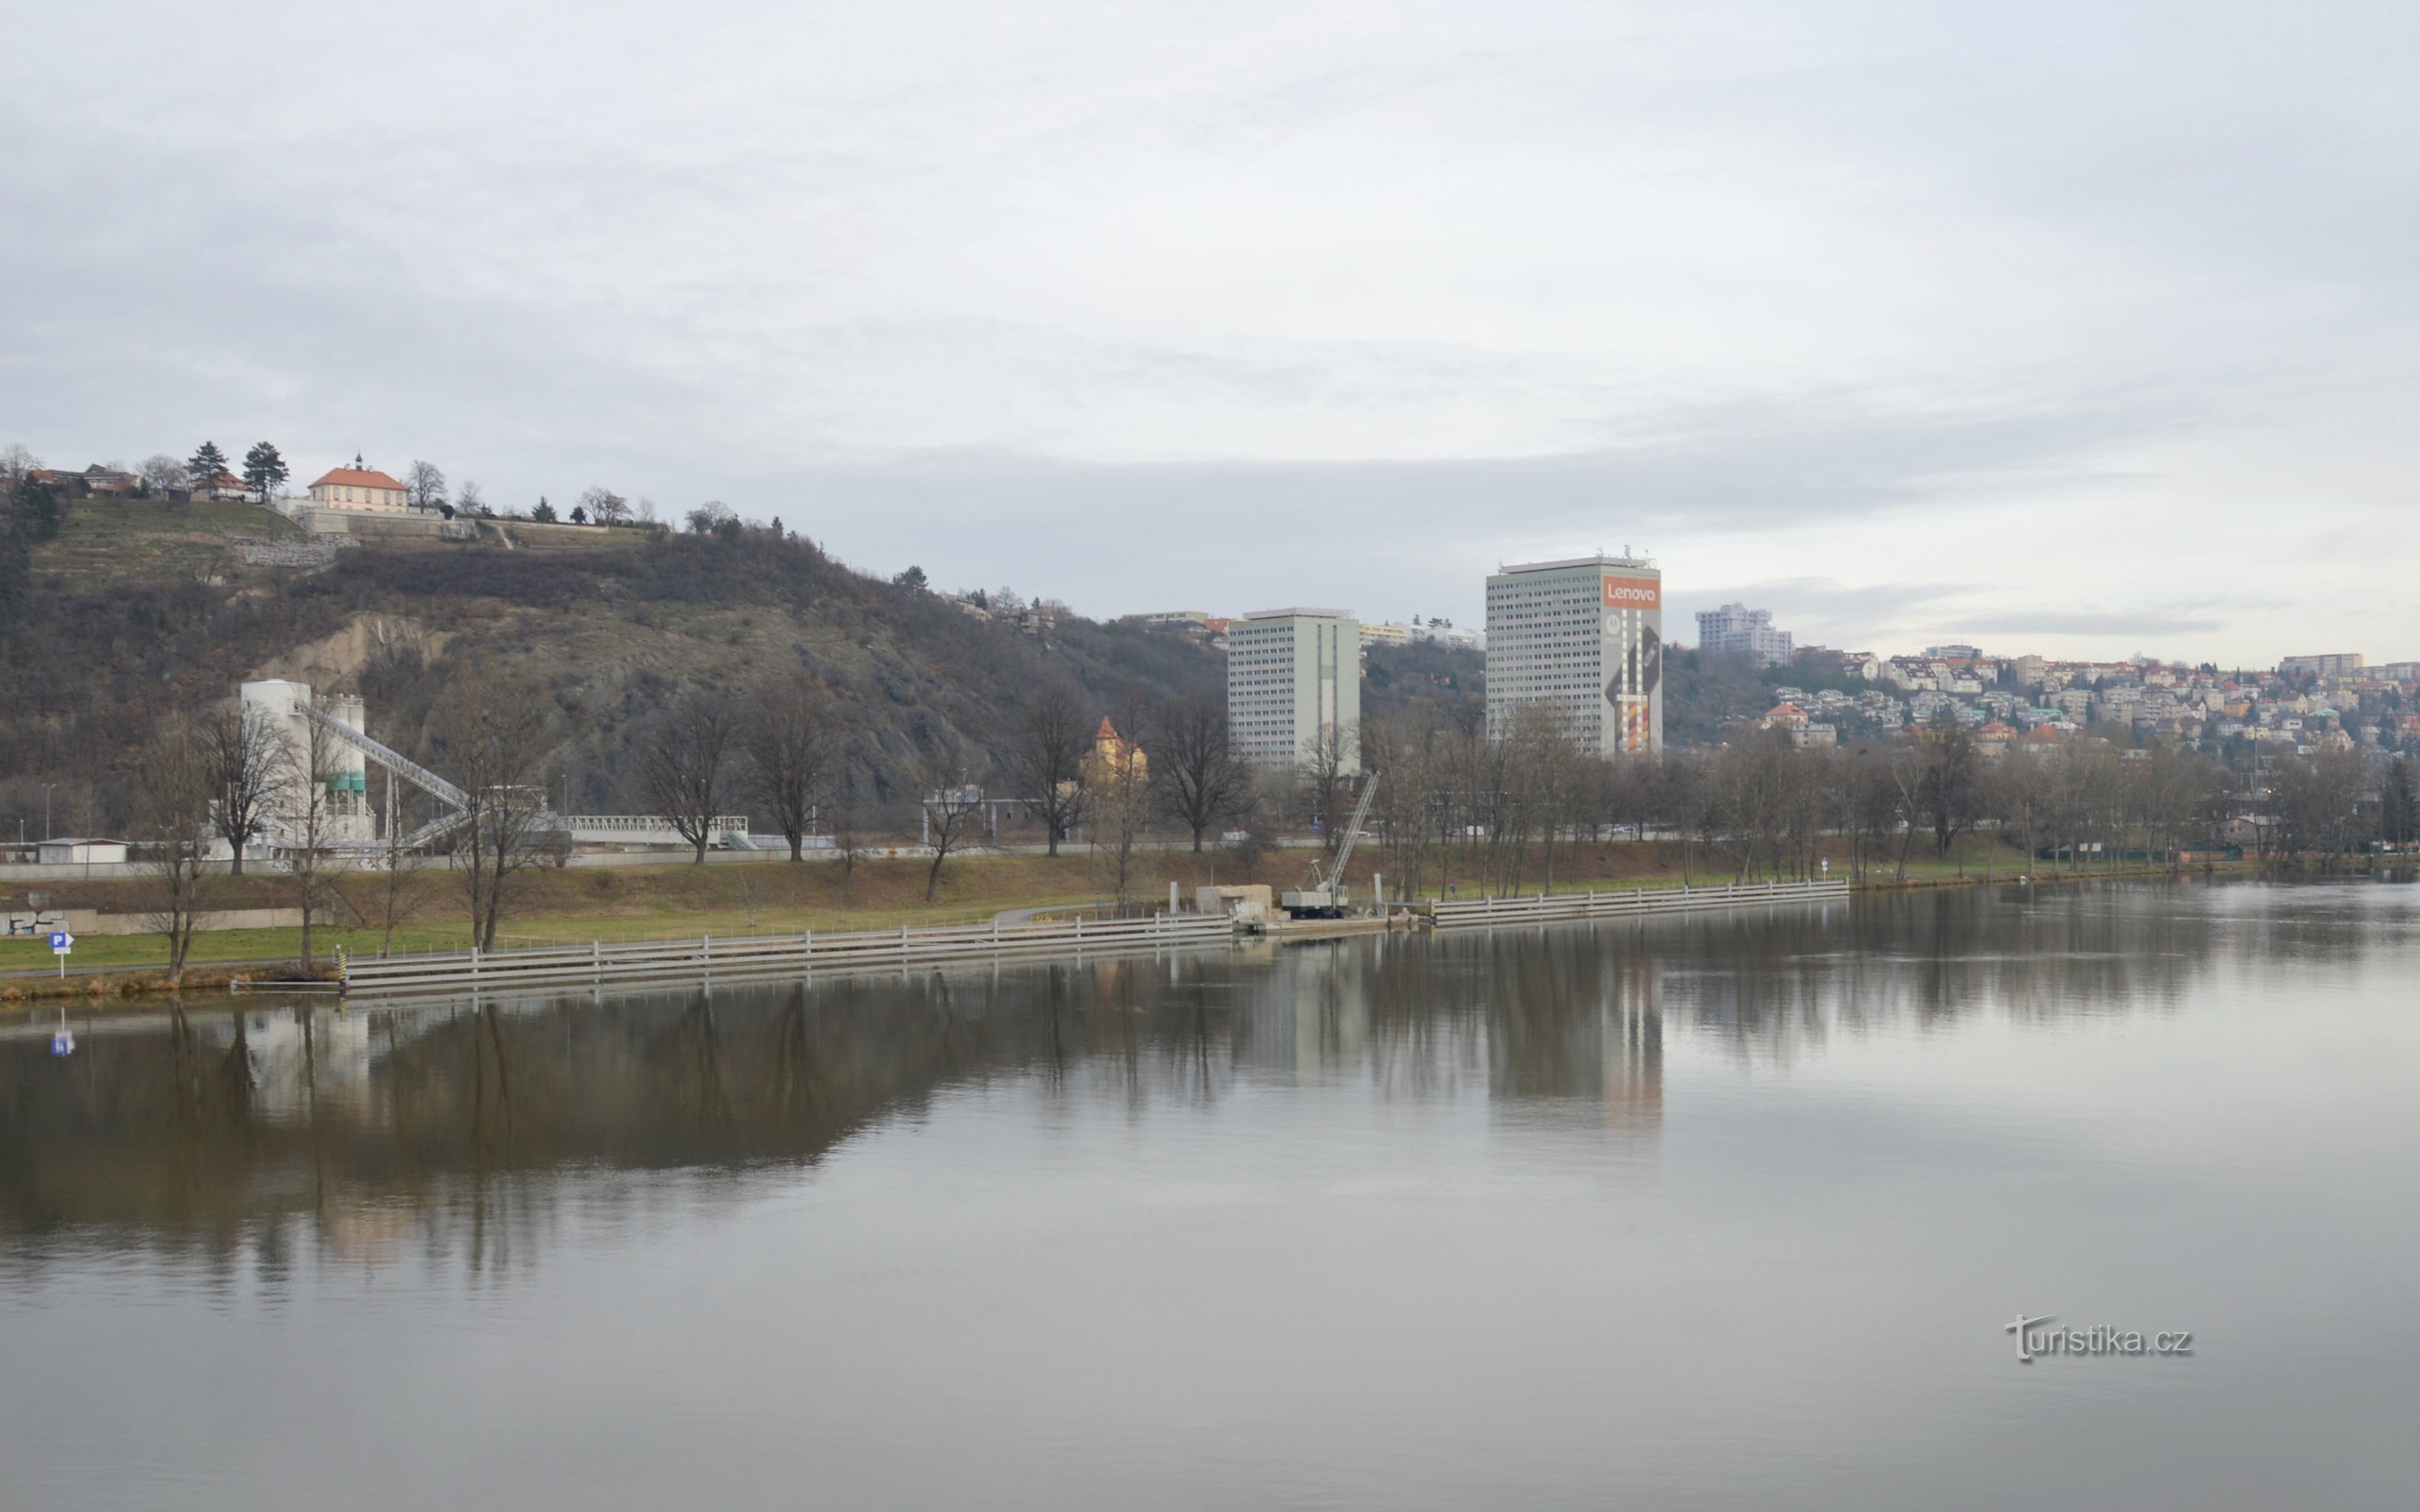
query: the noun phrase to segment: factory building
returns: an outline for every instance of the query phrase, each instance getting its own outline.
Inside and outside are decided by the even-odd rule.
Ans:
[[[239,695],[247,714],[259,714],[281,741],[275,785],[264,809],[264,823],[255,844],[268,850],[292,849],[303,843],[313,786],[320,789],[320,845],[340,847],[367,845],[377,841],[379,832],[367,789],[365,757],[362,747],[323,732],[314,752],[313,721],[303,711],[313,708],[356,734],[365,732],[364,707],[358,696],[334,695],[317,700],[310,685],[280,680],[244,682]]]

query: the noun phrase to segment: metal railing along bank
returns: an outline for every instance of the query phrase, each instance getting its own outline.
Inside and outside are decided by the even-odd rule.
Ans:
[[[1773,903],[1844,899],[1850,890],[1846,880],[1667,888],[1640,888],[1624,891],[1590,891],[1541,897],[1440,902],[1430,905],[1430,919],[1438,928],[1634,916]]]
[[[506,991],[527,988],[860,967],[892,967],[976,960],[1005,955],[1216,945],[1230,942],[1234,927],[1223,915],[1161,915],[1147,918],[1012,924],[990,923],[834,934],[637,942],[347,960],[340,978],[346,994]]]

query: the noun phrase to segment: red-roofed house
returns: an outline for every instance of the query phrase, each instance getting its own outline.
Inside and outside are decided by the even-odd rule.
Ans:
[[[1760,724],[1763,728],[1792,728],[1807,725],[1809,717],[1805,710],[1793,703],[1785,702],[1776,705],[1762,717]]]
[[[222,468],[209,480],[195,480],[191,487],[197,496],[219,501],[251,502],[257,496],[255,490]]]
[[[358,455],[353,466],[333,468],[307,487],[314,507],[358,510],[402,511],[408,507],[408,491],[404,484],[385,472],[366,468]]]

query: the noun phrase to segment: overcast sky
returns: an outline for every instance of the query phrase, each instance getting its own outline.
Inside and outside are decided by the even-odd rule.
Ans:
[[[1999,649],[2259,662],[2323,649],[2420,658],[2413,582],[2420,8],[2403,5],[1529,4],[690,4],[0,3],[1,433],[61,466],[275,439],[303,480],[357,450],[391,472],[424,456],[512,507],[603,484],[676,512],[709,497],[802,529],[860,567],[1063,597],[1089,613],[1336,602],[1371,618],[1481,618],[1483,577],[1497,562],[1630,545],[1663,562],[1673,639],[1695,640],[1686,612],[1736,597],[1772,607],[1802,641],[1892,650],[1964,638]]]

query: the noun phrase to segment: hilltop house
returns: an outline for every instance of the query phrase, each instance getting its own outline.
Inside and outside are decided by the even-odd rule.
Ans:
[[[405,484],[381,471],[367,469],[358,454],[352,467],[333,468],[307,487],[313,507],[353,510],[404,511],[409,505],[408,491]]]

